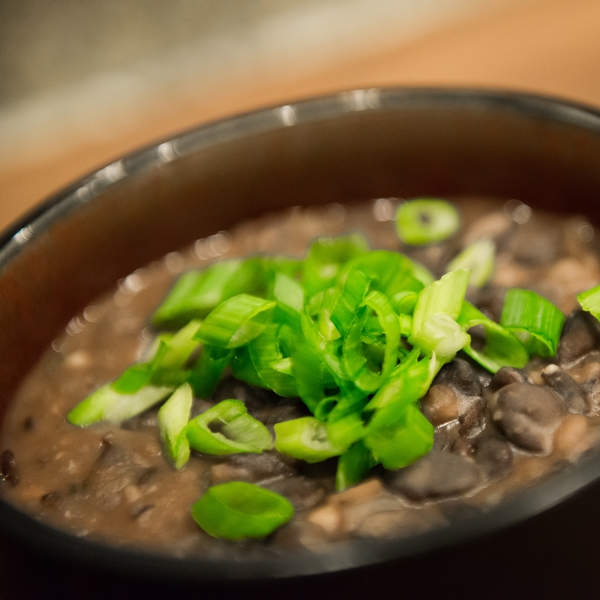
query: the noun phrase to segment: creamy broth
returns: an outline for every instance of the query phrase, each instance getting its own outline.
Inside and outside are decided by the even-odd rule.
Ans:
[[[446,242],[427,247],[401,248],[391,220],[397,200],[383,199],[363,205],[295,209],[236,226],[136,271],[74,318],[23,383],[11,404],[2,435],[2,497],[41,520],[79,536],[179,555],[230,556],[234,553],[270,553],[286,548],[314,548],[343,539],[408,535],[446,524],[458,510],[485,510],[515,491],[580,458],[598,443],[600,432],[600,331],[593,319],[577,311],[567,321],[557,358],[549,360],[533,359],[524,371],[505,370],[494,376],[461,357],[442,368],[420,407],[436,428],[434,451],[411,466],[391,473],[376,467],[366,481],[339,494],[334,491],[335,458],[311,466],[272,451],[260,455],[194,456],[181,471],[175,471],[164,458],[154,409],[120,425],[101,423],[82,429],[67,423],[65,414],[95,389],[120,375],[127,366],[144,357],[156,333],[147,322],[180,273],[223,259],[263,253],[302,256],[312,239],[360,230],[374,247],[405,252],[440,277],[446,265],[465,245],[484,237],[494,239],[499,247],[493,283],[467,297],[497,321],[506,288],[527,287],[550,299],[568,315],[577,309],[576,294],[600,282],[600,261],[591,225],[582,217],[563,218],[531,211],[524,203],[470,198],[457,200],[463,218],[460,233]],[[232,480],[253,481],[289,498],[297,511],[293,520],[264,540],[233,543],[211,538],[194,523],[189,507],[211,485]],[[272,392],[256,389],[226,377],[212,399],[194,399],[193,415],[198,415],[220,399],[237,398],[245,402],[250,413],[267,425],[310,414],[299,399],[278,400]],[[538,407],[523,409],[522,398]],[[526,414],[525,433],[520,420]]]

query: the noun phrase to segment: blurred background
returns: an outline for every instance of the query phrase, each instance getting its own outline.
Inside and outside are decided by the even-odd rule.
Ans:
[[[460,86],[506,88],[561,96],[600,107],[600,0],[293,0],[52,0],[0,0],[0,229],[9,224],[50,193],[121,154],[185,128],[242,111],[345,89],[395,85]]]

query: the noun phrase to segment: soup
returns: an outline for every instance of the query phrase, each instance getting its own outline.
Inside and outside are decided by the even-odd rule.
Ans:
[[[576,295],[600,282],[600,262],[591,225],[581,217],[564,218],[532,211],[520,202],[478,198],[456,199],[462,219],[460,232],[438,243],[412,246],[399,243],[393,223],[397,200],[383,199],[364,205],[296,209],[239,225],[227,233],[221,232],[131,274],[111,292],[74,317],[22,385],[12,402],[2,437],[2,494],[7,500],[41,520],[79,536],[176,555],[234,556],[238,553],[267,554],[295,548],[317,549],[345,539],[407,536],[449,523],[458,514],[487,510],[508,495],[576,461],[596,446],[599,438],[600,329],[594,318],[578,309]],[[493,240],[497,250],[493,280],[480,288],[470,286],[467,300],[498,322],[508,288],[528,288],[547,298],[568,315],[556,357],[532,358],[523,369],[504,367],[494,375],[462,353],[442,367],[419,404],[422,412],[435,429],[433,449],[408,467],[387,470],[376,465],[362,482],[336,492],[336,457],[312,464],[276,451],[222,456],[194,453],[183,469],[175,470],[165,458],[158,427],[156,406],[120,424],[101,422],[82,429],[67,422],[67,414],[92,391],[117,378],[131,364],[146,357],[158,333],[148,322],[179,276],[190,269],[203,268],[215,261],[262,254],[303,257],[312,240],[319,236],[337,236],[357,232],[364,235],[373,249],[400,250],[439,278],[460,251],[480,239]],[[208,488],[231,481],[253,482],[288,499],[294,507],[294,518],[264,539],[237,541],[215,539],[197,526],[189,509]],[[272,432],[275,425],[311,415],[300,398],[281,398],[272,392],[240,381],[226,373],[211,397],[193,399],[192,418],[203,414],[220,400],[241,400],[248,412]],[[476,326],[470,330],[473,344],[486,335]]]

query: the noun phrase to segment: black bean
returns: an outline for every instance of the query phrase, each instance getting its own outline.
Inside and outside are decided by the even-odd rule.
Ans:
[[[565,412],[565,406],[560,397],[552,390],[545,386],[539,386],[522,383],[512,383],[500,389],[497,395],[495,406],[492,411],[492,419],[511,442],[524,449],[536,451],[548,451],[551,443],[552,428]]]
[[[482,398],[476,398],[470,405],[459,417],[460,426],[458,432],[462,436],[468,436],[473,433],[473,430],[480,428],[483,424],[486,405]]]
[[[454,442],[451,447],[452,453],[462,456],[466,457],[470,457],[473,453],[473,441],[467,438],[463,437],[458,437]]]
[[[453,388],[447,385],[440,384],[436,384],[431,386],[421,403],[421,409],[425,417],[435,426],[443,424],[458,418],[459,414],[458,400]]]
[[[255,387],[230,377],[221,382],[214,395],[214,400],[219,401],[227,399],[236,399],[242,401],[246,406],[246,408],[251,415],[256,417],[256,413],[262,409],[274,405],[279,397],[269,390]]]
[[[487,316],[498,322],[500,318],[502,311],[506,289],[505,287],[493,284],[489,284],[482,289],[478,293],[474,303]]]
[[[468,459],[458,455],[445,452],[432,451],[412,465],[406,468],[388,472],[386,476],[386,483],[392,490],[400,492],[412,500],[422,500],[428,498],[439,498],[457,495],[468,491],[475,487],[480,481],[480,474],[476,465]]]
[[[480,352],[484,350],[486,346],[486,338],[485,329],[483,325],[479,325],[469,328],[467,333],[471,336],[471,347],[475,350]]]
[[[294,475],[298,472],[295,467],[298,461],[295,459],[291,459],[275,451],[271,451],[260,454],[236,454],[232,455],[228,458],[228,462],[232,465],[239,467],[248,468],[262,478],[271,477],[282,475]]]
[[[45,494],[40,498],[40,502],[43,506],[50,507],[55,507],[60,499],[60,495],[56,492],[50,492]]]
[[[217,484],[237,480],[255,483],[267,479],[284,476],[288,477],[298,475],[295,466],[296,460],[288,458],[274,451],[260,454],[233,454],[227,460],[212,467],[210,472],[211,484]]]
[[[567,373],[557,366],[552,363],[542,371],[542,375],[547,384],[564,400],[570,412],[577,414],[584,414],[588,412],[590,408],[590,404],[586,394],[582,387]]]
[[[317,481],[300,476],[298,477],[283,477],[261,484],[265,487],[273,491],[286,497],[294,506],[297,511],[306,510],[313,507],[323,500],[326,494],[325,488]]]
[[[3,481],[5,481],[12,486],[16,486],[19,480],[17,473],[17,468],[14,453],[9,449],[4,449],[0,458],[0,471]]]
[[[566,320],[558,348],[557,354],[560,365],[569,366],[593,350],[598,348],[600,340],[600,333],[597,320],[590,314],[584,311],[576,311]]]
[[[274,424],[290,420],[312,415],[306,406],[300,399],[294,398],[286,398],[280,400],[276,405],[266,407],[257,412],[259,420],[268,425]]]
[[[441,384],[451,386],[459,392],[469,396],[476,396],[481,395],[481,384],[472,367],[465,359],[456,358],[443,366],[433,382],[435,384]]]
[[[476,462],[480,467],[489,479],[493,479],[503,477],[512,469],[513,461],[513,453],[510,446],[506,441],[492,437],[479,437],[474,441],[473,448],[474,457]]]
[[[512,383],[526,383],[533,384],[533,382],[526,370],[511,367],[501,367],[492,378],[489,384],[489,390],[494,392]]]

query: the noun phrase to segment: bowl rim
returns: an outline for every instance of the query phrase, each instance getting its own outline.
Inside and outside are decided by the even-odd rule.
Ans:
[[[595,453],[573,467],[521,491],[486,511],[443,527],[407,537],[388,540],[357,540],[328,544],[324,551],[301,550],[279,555],[231,560],[202,557],[179,557],[150,552],[134,547],[117,546],[75,536],[38,521],[0,498],[0,526],[8,533],[51,554],[114,570],[181,580],[225,580],[268,579],[320,574],[376,564],[423,554],[494,532],[539,514],[581,491],[600,477],[600,453]],[[595,108],[549,96],[517,92],[466,88],[419,87],[388,87],[347,91],[260,109],[191,128],[130,153],[95,170],[52,195],[4,230],[0,237],[0,278],[5,265],[20,253],[32,240],[82,205],[94,200],[110,187],[125,179],[211,146],[242,137],[343,116],[353,112],[396,110],[419,106],[433,108],[452,106],[475,110],[500,109],[521,115],[572,125],[600,135],[600,111]]]

